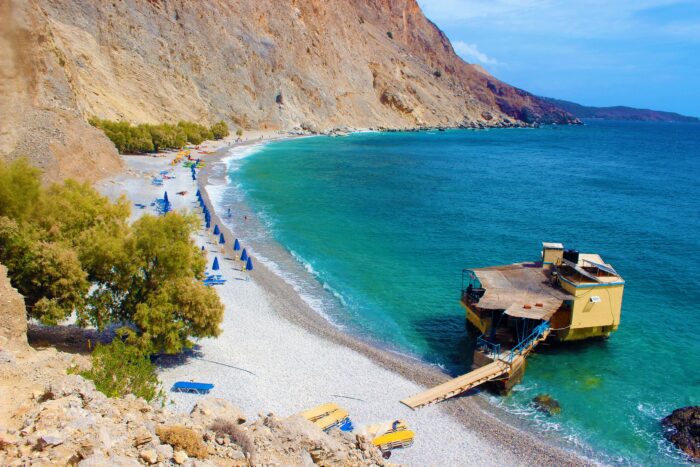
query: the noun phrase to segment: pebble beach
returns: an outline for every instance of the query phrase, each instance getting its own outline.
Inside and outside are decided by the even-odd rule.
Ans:
[[[221,267],[219,271],[227,283],[215,286],[226,308],[220,337],[199,340],[192,354],[162,366],[159,375],[165,389],[181,379],[215,384],[210,396],[228,400],[249,415],[273,413],[286,416],[326,402],[334,402],[348,411],[354,427],[398,419],[404,420],[416,434],[413,447],[392,452],[391,462],[410,465],[580,465],[592,462],[555,446],[494,416],[489,405],[477,396],[468,396],[413,411],[398,401],[448,378],[437,368],[372,346],[340,331],[309,307],[287,282],[253,257],[254,270],[246,272],[232,250],[235,233],[228,230],[218,217],[224,213],[215,213],[206,188],[226,183],[223,159],[244,146],[257,143],[257,135],[251,135],[246,143],[210,142],[191,152],[193,158],[200,157],[206,164],[193,182],[188,168],[172,164],[174,152],[155,156],[122,156],[124,171],[100,183],[98,189],[113,200],[123,195],[132,203],[132,221],[145,213],[156,214],[150,203],[167,191],[173,209],[200,213],[195,194],[199,188],[212,211],[211,229],[207,230],[203,223],[193,240],[206,251],[209,270],[216,256]],[[201,396],[168,392],[169,409],[182,412],[190,411]],[[166,169],[173,178],[165,180],[163,186],[151,185],[151,179]],[[227,243],[221,246],[212,232],[215,224],[222,230]],[[265,141],[284,136],[268,133]],[[147,207],[142,209],[133,204],[142,204]]]

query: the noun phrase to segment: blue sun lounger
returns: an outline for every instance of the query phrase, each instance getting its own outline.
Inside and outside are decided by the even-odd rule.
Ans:
[[[178,381],[173,386],[170,391],[177,392],[182,392],[198,394],[208,394],[211,389],[215,386],[213,384],[192,382]]]

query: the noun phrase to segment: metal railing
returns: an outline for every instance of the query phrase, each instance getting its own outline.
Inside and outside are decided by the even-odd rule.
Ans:
[[[500,358],[501,346],[500,344],[493,343],[483,338],[483,334],[477,338],[477,342],[476,344],[477,348],[481,350],[486,356],[491,358],[495,360]]]
[[[529,335],[510,351],[505,359],[507,363],[511,364],[513,360],[517,355],[521,355],[532,343],[543,335],[550,327],[550,323],[546,321],[535,327]]]

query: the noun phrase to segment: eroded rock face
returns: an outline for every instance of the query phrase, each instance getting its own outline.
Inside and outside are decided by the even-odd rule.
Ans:
[[[51,174],[89,177],[114,168],[119,162],[105,138],[94,132],[85,121],[91,116],[144,124],[185,119],[207,124],[221,119],[244,128],[277,129],[312,128],[320,133],[335,128],[374,128],[481,127],[546,122],[564,123],[576,120],[568,113],[521,90],[512,87],[458,58],[445,35],[425,17],[415,0],[389,1],[330,0],[319,1],[261,0],[144,1],[97,2],[90,0],[10,0],[0,3],[0,44],[0,73],[4,74],[0,90],[0,108],[5,119],[0,137],[0,155],[28,155]]]
[[[693,459],[700,462],[700,406],[689,406],[674,410],[669,416],[665,417],[662,421],[663,426],[667,429],[666,436],[672,443]]]
[[[27,341],[27,326],[26,311],[24,299],[12,286],[7,275],[7,268],[0,264],[0,349],[7,350],[24,351],[29,349]]]

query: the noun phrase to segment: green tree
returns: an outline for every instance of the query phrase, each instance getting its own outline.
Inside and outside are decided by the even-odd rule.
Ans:
[[[4,216],[16,219],[25,219],[29,217],[39,198],[40,189],[39,170],[31,166],[26,158],[21,158],[9,164],[0,159],[0,216]]]
[[[215,139],[221,139],[229,135],[229,131],[228,127],[223,120],[211,126],[211,131]]]

